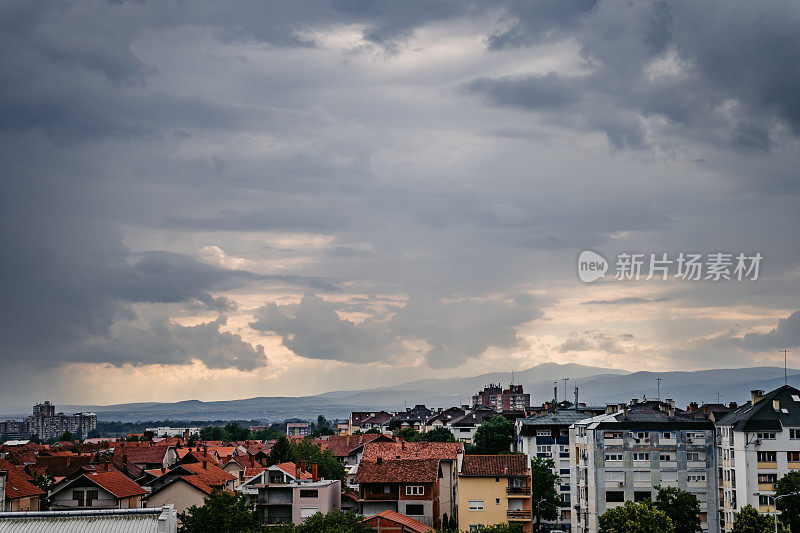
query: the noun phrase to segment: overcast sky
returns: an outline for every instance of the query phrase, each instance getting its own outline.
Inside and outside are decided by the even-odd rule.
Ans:
[[[800,4],[795,1],[564,2],[366,1],[296,2],[138,1],[80,2],[0,1],[0,288],[0,403],[17,406],[48,398],[59,403],[109,403],[310,394],[335,389],[366,388],[416,379],[522,369],[544,362],[571,362],[632,370],[666,370],[783,364],[782,348],[794,349],[789,362],[800,367],[800,171]],[[757,281],[614,280],[614,259],[620,251],[763,254]],[[587,285],[577,278],[576,258],[583,249],[595,250],[613,263],[607,278]]]

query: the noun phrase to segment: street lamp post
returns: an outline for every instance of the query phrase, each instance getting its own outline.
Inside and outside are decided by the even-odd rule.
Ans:
[[[791,496],[795,496],[800,495],[800,491],[798,492],[789,493],[782,495],[776,496],[767,494],[766,497],[773,499],[774,513],[774,532],[778,533],[778,523],[777,518],[778,514],[777,505],[777,500],[786,497]],[[755,496],[760,496],[760,493],[754,493]]]

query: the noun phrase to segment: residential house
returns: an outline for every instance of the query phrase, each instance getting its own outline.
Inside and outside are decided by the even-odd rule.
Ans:
[[[483,407],[479,407],[460,418],[450,423],[450,428],[456,439],[457,440],[464,443],[473,443],[475,434],[480,425],[495,416],[501,416],[490,408]]]
[[[0,458],[0,498],[2,498],[2,503],[0,503],[0,511],[10,512],[29,511],[36,511],[40,509],[41,499],[46,493],[34,485],[31,478],[18,467]]]
[[[154,469],[163,467],[168,468],[175,464],[178,460],[178,455],[175,446],[165,445],[160,445],[150,442],[143,442],[141,443],[119,443],[119,445],[114,447],[113,456],[115,462],[119,461],[122,465],[127,465],[131,463],[142,469]]]
[[[162,474],[150,482],[151,490],[147,497],[147,506],[152,507],[157,507],[169,504],[173,505],[177,512],[183,512],[193,505],[202,505],[204,500],[213,490],[224,491],[232,491],[237,478],[210,461],[204,461],[199,463],[188,463],[179,465],[169,470],[165,470]]]
[[[751,391],[751,401],[720,419],[717,423],[718,448],[717,453],[720,473],[719,486],[722,508],[720,512],[721,528],[725,531],[731,530],[736,513],[749,504],[766,513],[774,513],[774,483],[789,472],[800,471],[800,390],[787,384],[765,394],[760,390]]]
[[[343,464],[347,473],[347,483],[351,486],[355,484],[355,476],[366,444],[370,442],[395,442],[395,440],[385,435],[373,434],[362,434],[362,435],[330,436],[323,442],[321,448],[331,450],[332,454]]]
[[[671,401],[650,400],[638,401],[634,400],[629,404],[608,405],[606,413],[574,423],[570,429],[570,461],[572,470],[571,499],[574,509],[571,522],[572,532],[596,532],[598,527],[597,518],[607,510],[623,505],[625,501],[638,501],[655,498],[657,486],[674,487],[693,493],[700,502],[702,531],[716,532],[718,524],[717,468],[714,441],[714,424],[709,420],[690,417],[678,412]]]
[[[419,431],[424,431],[426,421],[434,414],[432,410],[423,405],[419,404],[411,408],[407,408],[406,411],[397,413],[389,420],[388,427],[394,430],[410,428]]]
[[[50,505],[53,510],[100,509],[132,509],[142,507],[142,498],[145,494],[145,490],[123,474],[115,470],[95,471],[79,473],[55,485],[50,492]]]
[[[461,463],[458,479],[459,492],[458,521],[460,531],[476,531],[485,526],[502,523],[517,523],[523,526],[523,532],[530,532],[532,524],[531,489],[531,473],[527,456],[523,455],[465,455]]]
[[[382,417],[387,416],[390,418],[393,416],[385,411],[365,411],[363,412],[351,412],[348,422],[348,434],[353,435],[360,431],[363,431],[362,426],[363,421],[379,415]]]
[[[87,533],[131,532],[142,533],[177,533],[177,519],[175,510],[168,506],[163,508],[102,509],[94,510],[74,510],[44,511],[20,513],[0,513],[0,533],[70,533],[74,532]]]
[[[457,487],[458,463],[464,452],[464,443],[402,442],[371,442],[366,444],[355,481],[359,486],[360,503],[362,515],[376,514],[386,510],[393,510],[435,527],[447,521],[457,513]],[[382,470],[394,471],[404,465],[378,466],[388,461],[406,461],[412,461],[406,464],[411,470],[405,474],[398,474],[391,483],[382,484],[379,476]],[[435,480],[422,482],[421,479],[430,479],[431,470],[435,473]],[[430,463],[422,463],[413,461],[434,461],[436,466],[431,468]],[[366,488],[360,484],[364,480],[371,480],[363,482],[370,484]],[[362,477],[362,470],[366,467],[369,471]],[[386,491],[388,487],[389,492],[380,493],[375,491]],[[409,513],[408,505],[413,506]],[[422,511],[423,515],[413,514]]]
[[[377,533],[436,533],[433,528],[414,519],[390,510],[388,510],[366,518],[362,521],[369,526],[371,530]]]

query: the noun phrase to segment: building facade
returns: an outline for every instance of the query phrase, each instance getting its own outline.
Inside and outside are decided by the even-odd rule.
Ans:
[[[93,413],[76,413],[72,415],[66,415],[62,413],[55,413],[55,406],[48,401],[34,405],[32,416],[26,418],[27,430],[30,435],[36,435],[42,441],[60,438],[65,432],[69,432],[75,437],[81,439],[86,438],[97,426],[97,415]]]
[[[532,527],[531,474],[527,457],[523,455],[465,455],[462,461],[458,479],[459,488],[458,521],[460,531],[477,531],[486,526],[502,523],[517,523],[523,526],[523,532],[530,532]]]
[[[759,390],[751,391],[751,402],[722,417],[717,424],[717,434],[719,470],[719,496],[722,503],[719,518],[722,530],[731,531],[736,513],[749,504],[765,513],[774,513],[774,483],[789,472],[800,470],[800,389],[785,385],[766,394]]]
[[[489,407],[498,412],[509,411],[523,411],[530,408],[530,394],[524,393],[522,385],[509,385],[508,389],[503,389],[500,384],[490,384],[471,398],[473,407],[482,406]]]
[[[718,510],[717,473],[713,423],[707,420],[692,418],[675,412],[674,403],[655,400],[638,402],[634,400],[629,404],[610,405],[606,414],[576,422],[570,429],[570,460],[572,472],[571,497],[573,508],[571,523],[573,532],[596,532],[598,528],[598,517],[607,510],[623,505],[625,501],[640,501],[646,499],[655,499],[657,486],[678,488],[693,493],[700,502],[702,531],[718,532]]]

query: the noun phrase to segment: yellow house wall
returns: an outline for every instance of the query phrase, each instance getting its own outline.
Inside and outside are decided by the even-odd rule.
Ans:
[[[507,492],[508,480],[502,477],[498,483],[494,478],[471,478],[459,477],[458,484],[459,488],[458,503],[458,522],[460,531],[469,531],[471,525],[489,525],[508,522],[507,517],[508,505]],[[469,500],[484,500],[484,511],[469,511]],[[495,502],[499,497],[500,505]]]

